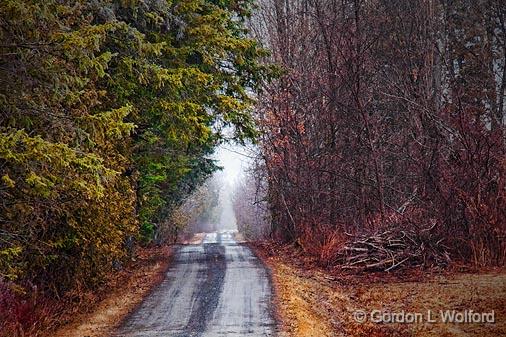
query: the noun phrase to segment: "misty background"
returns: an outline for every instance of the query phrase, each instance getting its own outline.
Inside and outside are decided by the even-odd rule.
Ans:
[[[265,185],[259,177],[258,173],[259,161],[256,157],[255,147],[250,146],[243,146],[227,143],[218,147],[212,157],[222,169],[217,171],[210,177],[175,210],[169,220],[171,225],[166,228],[178,228],[179,233],[183,236],[189,236],[194,233],[219,231],[224,230],[238,230],[248,238],[256,238],[263,237],[268,231],[270,220],[265,195]]]
[[[233,205],[234,194],[241,182],[245,177],[246,171],[251,163],[245,155],[245,148],[243,147],[231,144],[222,144],[217,150],[214,157],[218,162],[218,165],[224,169],[217,171],[211,179],[216,179],[221,186],[219,194],[218,209],[219,216],[218,218],[217,229],[238,230],[237,221]]]

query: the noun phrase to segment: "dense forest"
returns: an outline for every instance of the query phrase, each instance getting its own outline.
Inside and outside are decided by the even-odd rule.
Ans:
[[[259,199],[268,201],[272,218],[274,239],[296,244],[326,265],[340,263],[350,268],[389,269],[401,262],[407,265],[446,265],[454,259],[482,265],[503,265],[506,260],[506,101],[506,12],[503,1],[489,0],[468,1],[424,0],[409,1],[319,0],[266,0],[260,2],[251,26],[254,33],[272,53],[271,60],[285,69],[283,76],[269,85],[259,99],[256,112],[257,123],[260,130],[257,176],[258,186],[268,185],[265,195]]]

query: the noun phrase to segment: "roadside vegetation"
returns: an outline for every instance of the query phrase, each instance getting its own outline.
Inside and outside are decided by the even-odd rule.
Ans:
[[[502,1],[489,0],[469,1],[406,1],[262,0],[251,22],[252,31],[272,52],[270,59],[284,70],[283,75],[271,83],[259,97],[255,116],[260,130],[257,165],[254,170],[259,200],[267,203],[270,214],[269,233],[275,241],[294,244],[324,266],[334,266],[361,271],[389,271],[413,267],[447,266],[455,262],[484,266],[504,266],[506,259],[506,12]]]
[[[81,302],[81,293],[99,288],[110,273],[117,270],[135,256],[135,246],[174,240],[180,229],[176,223],[166,220],[177,206],[219,167],[208,157],[217,145],[226,140],[244,141],[255,136],[251,96],[271,71],[257,60],[267,54],[255,41],[246,37],[244,21],[251,11],[251,2],[192,0],[157,1],[42,1],[7,0],[0,4],[0,310],[0,334],[4,336],[36,335],[49,325],[60,306],[53,305],[65,301],[71,307]]]

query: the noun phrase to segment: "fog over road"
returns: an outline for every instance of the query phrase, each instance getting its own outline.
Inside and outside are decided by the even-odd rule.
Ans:
[[[152,292],[135,312],[127,318],[113,336],[118,337],[166,337],[175,336],[179,337],[258,336],[275,336],[275,324],[271,304],[271,285],[266,269],[247,247],[239,244],[234,240],[232,232],[207,233],[201,244],[180,246],[175,254],[173,263],[161,285]]]

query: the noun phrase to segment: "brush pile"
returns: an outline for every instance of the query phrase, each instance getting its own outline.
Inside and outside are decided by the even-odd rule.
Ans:
[[[432,228],[420,231],[402,230],[386,230],[368,235],[361,235],[352,237],[348,243],[338,252],[337,261],[342,269],[355,270],[380,271],[389,271],[406,267],[427,267],[446,266],[450,261],[450,256],[447,248],[443,243],[443,239],[439,239],[433,234],[430,233]]]

